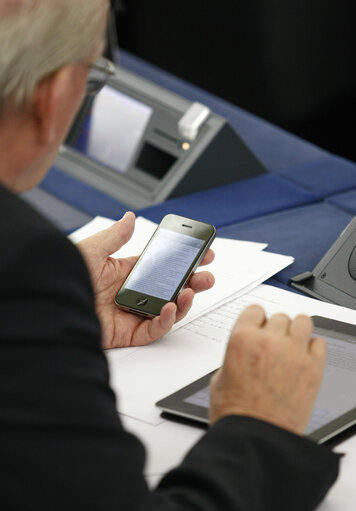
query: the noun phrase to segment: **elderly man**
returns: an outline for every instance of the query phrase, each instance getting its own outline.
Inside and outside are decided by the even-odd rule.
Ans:
[[[165,476],[155,491],[149,491],[143,477],[144,450],[139,441],[123,429],[115,409],[115,400],[108,383],[108,369],[101,348],[148,344],[166,333],[190,308],[195,293],[212,287],[213,277],[207,271],[193,275],[189,287],[181,293],[176,304],[168,303],[155,320],[145,320],[119,310],[113,304],[114,295],[136,259],[114,260],[108,257],[129,239],[134,229],[134,215],[129,213],[111,228],[81,244],[78,251],[64,236],[15,195],[36,185],[42,178],[55,157],[87,90],[98,92],[110,68],[101,57],[108,4],[106,0],[0,0],[0,237],[0,302],[0,471],[1,479],[0,504],[2,509],[67,510],[159,510],[309,510],[317,505],[337,476],[339,458],[327,449],[316,445],[302,437],[321,379],[325,357],[325,344],[322,339],[311,338],[312,322],[306,317],[289,318],[279,313],[268,320],[259,306],[251,306],[241,314],[231,335],[223,367],[213,379],[211,391],[211,428],[177,468]],[[209,263],[214,256],[210,251],[203,263]]]

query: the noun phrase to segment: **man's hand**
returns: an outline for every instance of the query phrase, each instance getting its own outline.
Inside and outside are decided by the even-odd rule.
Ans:
[[[122,219],[109,228],[78,243],[78,247],[84,256],[90,273],[95,295],[97,313],[102,327],[102,345],[104,349],[110,348],[146,345],[161,337],[169,331],[175,322],[183,318],[188,312],[191,307],[195,293],[203,291],[212,287],[214,283],[214,278],[208,271],[195,274],[190,278],[189,286],[180,293],[175,304],[171,302],[162,307],[160,316],[150,319],[145,319],[133,314],[120,310],[114,303],[115,296],[139,257],[133,257],[122,259],[115,259],[110,256],[128,242],[134,231],[135,217],[134,213],[127,213]],[[202,265],[208,264],[214,259],[214,253],[210,250],[202,261]]]
[[[267,320],[261,306],[253,305],[244,310],[237,321],[231,335],[227,349],[223,366],[214,376],[211,383],[211,403],[210,416],[212,423],[224,416],[232,414],[244,415],[264,420],[299,434],[304,432],[321,382],[326,356],[326,344],[322,338],[311,338],[313,324],[310,318],[301,315],[292,320],[283,314],[277,314]]]

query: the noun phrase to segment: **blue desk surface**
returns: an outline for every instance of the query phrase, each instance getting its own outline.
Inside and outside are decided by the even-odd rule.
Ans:
[[[214,223],[218,228],[218,234],[234,238],[268,242],[269,250],[295,256],[295,263],[275,277],[272,282],[277,285],[287,286],[290,277],[313,268],[356,213],[356,165],[344,159],[329,153],[203,90],[157,68],[127,53],[121,52],[121,65],[131,71],[192,101],[198,101],[207,105],[215,112],[226,118],[251,149],[265,165],[268,170],[268,174],[178,198],[135,212],[158,222],[168,211]],[[107,195],[53,168],[41,185],[42,191],[78,211],[78,226],[74,219],[71,226],[63,227],[70,230],[80,226],[84,219],[99,215],[119,218],[127,210],[125,206]]]

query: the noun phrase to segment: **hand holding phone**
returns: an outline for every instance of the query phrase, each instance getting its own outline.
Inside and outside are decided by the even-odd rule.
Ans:
[[[168,302],[175,301],[178,295],[202,260],[214,239],[217,232],[212,225],[176,215],[171,214],[164,217],[133,269],[115,297],[115,302],[120,309],[151,318],[159,315],[162,308]]]
[[[163,308],[160,315],[150,319],[119,309],[114,301],[115,296],[127,278],[138,259],[137,257],[117,258],[110,257],[129,241],[134,231],[135,225],[135,215],[128,211],[122,219],[116,222],[110,227],[99,232],[80,242],[77,246],[85,259],[94,290],[96,311],[101,324],[103,349],[146,345],[164,336],[171,328],[174,323],[185,317],[192,305],[194,294],[210,289],[215,281],[209,270],[195,273],[189,281],[189,285],[179,294],[175,304],[169,303]],[[215,258],[213,253],[210,249],[202,260],[202,265],[208,264]]]

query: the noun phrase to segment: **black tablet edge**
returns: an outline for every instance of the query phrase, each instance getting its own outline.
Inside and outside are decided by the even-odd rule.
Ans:
[[[353,427],[356,423],[356,407],[347,412],[326,424],[320,428],[305,436],[319,444],[325,443],[344,432],[348,429]]]

